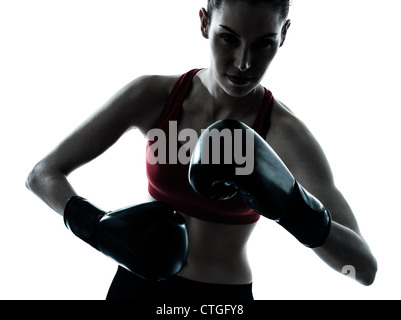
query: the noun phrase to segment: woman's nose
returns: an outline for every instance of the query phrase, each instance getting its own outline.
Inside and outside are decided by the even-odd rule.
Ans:
[[[237,49],[235,55],[235,59],[234,66],[241,71],[245,71],[251,67],[250,56],[249,48],[245,47],[241,47]]]

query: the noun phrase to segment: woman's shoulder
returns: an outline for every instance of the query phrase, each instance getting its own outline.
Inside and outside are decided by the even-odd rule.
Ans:
[[[144,75],[139,77],[135,79],[128,85],[127,89],[127,94],[137,96],[135,95],[139,95],[144,99],[162,99],[169,95],[176,82],[179,80],[180,75],[154,75]]]
[[[199,69],[194,69],[186,73],[182,74],[168,75],[159,75],[155,74],[149,75],[144,75],[137,78],[132,82],[132,89],[136,91],[139,89],[145,93],[148,93],[152,95],[145,95],[149,98],[154,97],[162,97],[164,98],[170,94],[173,88],[179,79],[187,74],[190,77],[194,75]]]
[[[131,124],[146,133],[152,126],[161,112],[172,90],[180,75],[144,75],[136,78],[125,86],[116,94],[115,99],[120,102],[119,104],[123,105],[127,112],[127,116],[134,122]]]
[[[152,74],[148,75],[143,75],[137,78],[136,81],[142,85],[148,87],[150,87],[156,90],[166,90],[171,91],[168,89],[171,89],[181,76],[180,74],[174,75],[167,75]]]
[[[307,129],[305,125],[288,106],[281,101],[275,98],[271,118],[271,127],[270,132],[272,132],[280,135],[281,137],[289,135],[295,135],[299,134],[303,132]]]
[[[327,160],[319,143],[307,126],[290,108],[280,101],[276,100],[272,114],[270,130],[266,140],[276,152],[293,173],[299,171],[301,167],[315,165],[314,170],[328,173],[328,167]]]

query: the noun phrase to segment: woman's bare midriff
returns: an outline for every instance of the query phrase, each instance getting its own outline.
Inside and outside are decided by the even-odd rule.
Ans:
[[[210,283],[231,284],[248,284],[252,282],[252,275],[247,256],[247,241],[256,223],[244,225],[232,225],[209,222],[202,220],[183,214],[187,224],[189,238],[188,263],[179,274],[179,276],[193,280]]]
[[[230,284],[248,284],[252,282],[252,275],[247,256],[247,241],[257,223],[241,225],[226,224],[216,223],[198,219],[186,214],[180,212],[186,221],[188,231],[189,243],[187,263],[178,275],[184,278],[197,281],[209,283]],[[150,201],[154,199],[149,196]]]

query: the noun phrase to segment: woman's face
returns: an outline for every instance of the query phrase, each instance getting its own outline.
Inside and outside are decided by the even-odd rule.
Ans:
[[[202,35],[210,40],[211,50],[211,69],[220,87],[228,94],[235,97],[242,97],[250,93],[258,86],[279,48],[283,44],[289,23],[280,18],[279,11],[268,4],[261,2],[257,4],[248,4],[244,1],[236,1],[232,2],[224,2],[221,8],[213,12],[211,23],[207,25],[206,11],[200,11]]]

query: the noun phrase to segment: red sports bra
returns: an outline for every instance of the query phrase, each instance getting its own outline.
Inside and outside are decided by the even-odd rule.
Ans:
[[[172,204],[177,210],[193,217],[200,219],[218,223],[233,224],[248,224],[253,223],[259,220],[260,216],[241,200],[240,196],[236,196],[228,200],[212,200],[201,197],[193,190],[189,183],[188,176],[189,164],[183,165],[178,161],[172,164],[168,162],[169,157],[167,149],[167,164],[162,164],[154,161],[156,156],[148,150],[155,141],[148,141],[147,145],[146,160],[147,158],[146,166],[148,182],[148,190],[150,194],[154,199]],[[182,75],[175,85],[161,114],[156,122],[155,127],[164,130],[167,143],[169,140],[169,121],[178,121],[182,107],[183,102],[191,86],[193,77],[201,69],[194,69]],[[274,99],[271,92],[265,88],[265,94],[263,102],[263,106],[260,110],[252,127],[256,131],[264,138],[267,134],[270,125],[270,116]],[[181,143],[177,142],[177,152]]]

